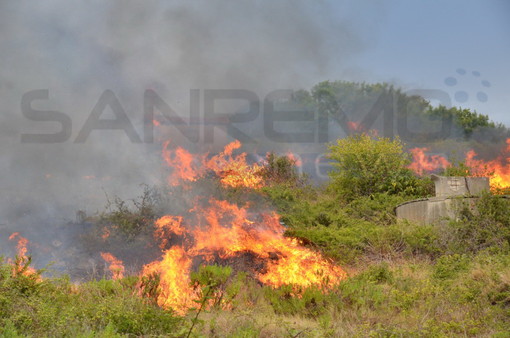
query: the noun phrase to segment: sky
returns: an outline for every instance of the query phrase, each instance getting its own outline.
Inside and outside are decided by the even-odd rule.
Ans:
[[[493,0],[485,1],[451,1],[388,1],[383,4],[371,1],[361,1],[354,7],[348,8],[349,14],[355,22],[358,15],[362,19],[356,26],[364,45],[364,50],[354,59],[351,71],[343,69],[341,75],[368,82],[381,81],[389,81],[409,90],[418,89],[436,89],[443,90],[449,94],[453,106],[466,107],[487,115],[495,121],[510,126],[510,2]],[[337,5],[336,12],[341,14],[342,6]],[[367,24],[367,28],[359,27]]]

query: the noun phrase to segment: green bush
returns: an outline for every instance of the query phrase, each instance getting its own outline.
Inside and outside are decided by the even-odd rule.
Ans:
[[[350,216],[376,223],[376,224],[385,225],[394,224],[396,220],[396,216],[394,210],[397,205],[404,202],[406,198],[402,196],[389,194],[385,192],[386,193],[376,193],[369,196],[361,196],[351,201],[345,208]]]
[[[434,272],[433,276],[438,279],[446,280],[447,279],[451,279],[457,276],[461,271],[466,271],[469,265],[470,259],[469,257],[464,255],[455,254],[453,255],[448,255],[440,257],[437,261],[434,268]]]
[[[103,280],[76,285],[71,283],[68,278],[46,279],[41,280],[33,276],[17,275],[12,275],[12,265],[3,263],[0,267],[0,329],[0,334],[7,336],[25,335],[38,336],[76,336],[82,334],[94,334],[112,333],[138,335],[155,334],[167,334],[176,331],[181,325],[181,320],[168,311],[147,303],[137,295],[135,283],[129,279],[118,281]]]
[[[490,248],[506,251],[510,250],[510,200],[499,196],[494,196],[486,192],[478,199],[473,208],[466,204],[462,204],[459,212],[461,216],[459,219],[451,220],[446,224],[437,226],[437,235],[438,244],[444,253],[473,253]]]
[[[336,168],[330,174],[332,180],[331,185],[339,194],[351,199],[357,196],[368,196],[379,193],[418,195],[426,194],[424,187],[407,167],[410,163],[410,156],[403,151],[403,144],[398,138],[393,140],[387,138],[375,137],[365,134],[360,134],[337,140],[336,144],[330,145],[328,157],[334,161],[332,165]]]

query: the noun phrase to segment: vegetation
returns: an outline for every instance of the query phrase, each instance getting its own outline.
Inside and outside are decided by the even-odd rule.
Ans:
[[[12,266],[3,262],[0,268],[0,334],[6,337],[28,336],[100,336],[111,337],[124,334],[140,335],[155,334],[167,334],[178,330],[181,320],[172,313],[147,303],[137,295],[135,286],[137,281],[137,277],[127,277],[120,281],[104,280],[88,282],[78,285],[71,283],[68,278],[44,279],[40,280],[37,275],[12,274]]]
[[[397,114],[396,118],[405,118],[407,126],[412,126],[414,137],[414,141],[425,142],[437,141],[442,139],[471,140],[482,142],[498,143],[503,142],[510,136],[510,131],[502,124],[491,121],[488,116],[464,108],[439,106],[435,107],[422,97],[415,95],[409,95],[386,83],[378,83],[372,84],[341,81],[323,81],[312,87],[310,91],[302,90],[295,93],[294,100],[310,110],[325,114],[339,123],[344,131],[349,130],[347,121],[354,121],[360,123],[361,130],[355,131],[367,131],[371,129],[384,129],[377,120],[370,118],[368,113],[376,106],[378,111],[393,112]],[[447,128],[439,134],[433,133],[443,127]]]
[[[369,196],[376,193],[380,193],[416,195],[427,194],[420,185],[419,181],[407,166],[411,163],[409,156],[403,149],[403,145],[398,138],[391,140],[387,138],[373,137],[366,134],[359,134],[337,140],[336,144],[330,146],[329,158],[334,160],[333,165],[337,170],[331,172],[332,182],[331,186],[347,197]]]
[[[92,226],[89,234],[81,235],[82,245],[92,252],[100,252],[106,244],[117,247],[120,258],[126,252],[153,251],[157,257],[160,248],[147,248],[154,229],[154,220],[175,208],[188,210],[183,194],[197,194],[202,190],[214,191],[216,197],[241,204],[252,202],[277,209],[286,228],[286,234],[333,260],[348,272],[349,278],[329,290],[311,288],[298,290],[293,286],[274,288],[262,285],[250,275],[222,265],[199,266],[191,276],[191,283],[200,296],[195,307],[183,316],[157,306],[159,276],[138,277],[128,276],[119,280],[94,280],[79,284],[72,283],[68,277],[40,278],[41,270],[28,274],[29,258],[0,263],[0,335],[8,337],[27,336],[175,336],[251,337],[454,336],[510,336],[510,200],[488,194],[481,196],[475,206],[458,201],[459,218],[428,225],[419,225],[395,220],[394,207],[406,201],[428,196],[433,192],[430,179],[416,176],[407,168],[409,160],[403,141],[359,133],[337,141],[329,146],[329,156],[336,168],[327,184],[315,187],[296,171],[294,161],[288,157],[269,154],[260,174],[265,183],[261,189],[222,188],[213,177],[206,177],[188,190],[168,192],[146,187],[140,197],[128,203],[116,197],[103,214],[86,219]],[[368,106],[374,96],[395,90],[389,86],[324,81],[309,92],[303,91],[296,94],[295,99],[333,114],[340,109],[352,109],[344,105],[357,100]],[[507,131],[481,115],[456,108],[431,108],[423,99],[405,96],[397,91],[397,95],[417,112],[434,116],[450,116],[462,130],[462,139],[485,128],[498,129],[503,136]],[[448,175],[469,175],[469,169],[464,162],[455,162],[444,173]]]
[[[260,336],[344,337],[359,336],[507,336],[510,332],[510,210],[509,200],[487,194],[477,201],[477,212],[460,203],[460,219],[424,226],[395,221],[392,210],[397,203],[420,196],[393,190],[352,195],[348,198],[341,194],[338,181],[332,180],[327,187],[312,187],[296,174],[289,174],[291,160],[274,157],[266,170],[272,174],[266,177],[272,184],[260,191],[270,203],[278,208],[287,227],[287,235],[301,239],[304,244],[322,252],[343,266],[351,277],[328,291],[314,287],[298,291],[301,296],[295,297],[296,289],[290,285],[275,289],[262,285],[245,273],[233,273],[229,266],[202,266],[191,277],[191,282],[201,295],[196,306],[184,317],[158,307],[154,300],[157,296],[158,276],[139,281],[137,277],[126,277],[120,280],[98,280],[75,285],[67,277],[39,279],[39,273],[25,274],[30,260],[16,260],[16,268],[5,262],[0,267],[0,335],[11,337],[28,335],[43,336],[100,336],[109,337],[138,335],[255,337]],[[352,137],[344,142],[376,142],[374,154],[391,150],[396,159],[403,159],[398,141]],[[121,216],[133,218],[134,208]],[[354,184],[345,176],[345,185]],[[356,183],[360,177],[351,177]]]
[[[461,129],[464,137],[468,137],[472,136],[473,132],[478,129],[487,128],[496,129],[497,127],[495,123],[489,120],[489,117],[486,115],[480,114],[473,112],[468,109],[462,109],[454,107],[450,108],[441,105],[439,106],[428,110],[427,114],[434,118],[453,120]]]

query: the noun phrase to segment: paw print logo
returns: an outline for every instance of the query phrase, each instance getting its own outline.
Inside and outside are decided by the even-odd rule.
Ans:
[[[456,69],[456,76],[451,76],[444,79],[445,84],[450,87],[455,87],[459,82],[466,82],[466,80],[474,80],[483,87],[480,90],[476,92],[476,98],[479,102],[484,103],[488,101],[488,96],[484,88],[490,88],[491,86],[490,82],[481,78],[481,75],[479,71],[473,71],[469,72],[462,68]],[[454,98],[456,102],[463,103],[467,102],[471,98],[468,92],[464,90],[459,90],[454,93]]]

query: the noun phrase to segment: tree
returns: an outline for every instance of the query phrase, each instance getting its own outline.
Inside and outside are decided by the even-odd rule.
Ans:
[[[391,140],[387,138],[375,137],[365,134],[359,134],[337,140],[336,144],[329,145],[328,157],[333,160],[334,171],[330,172],[332,180],[331,186],[349,199],[358,196],[367,196],[377,193],[388,193],[395,194],[402,193],[412,195],[419,195],[423,193],[421,190],[423,185],[408,167],[410,163],[410,155],[404,152],[402,143],[398,138]]]
[[[480,114],[467,109],[458,108],[454,107],[448,108],[441,105],[434,108],[429,108],[428,115],[434,118],[439,118],[443,119],[448,118],[453,119],[456,125],[462,129],[463,135],[465,138],[469,138],[477,129],[485,128],[494,129],[501,128],[501,126],[497,126],[494,122],[491,121],[487,115]]]

